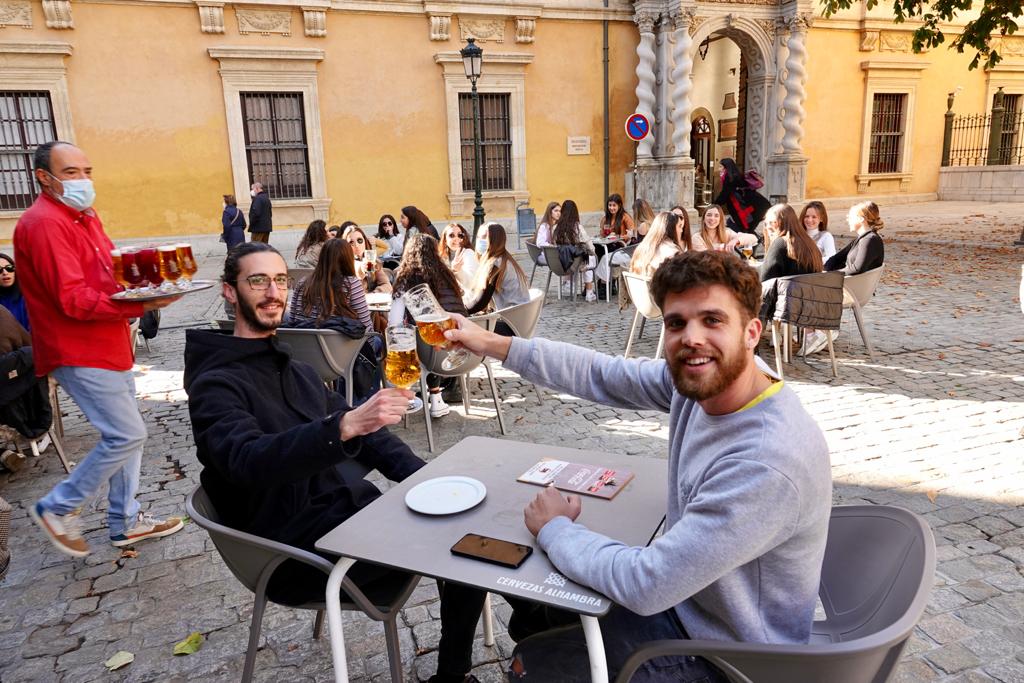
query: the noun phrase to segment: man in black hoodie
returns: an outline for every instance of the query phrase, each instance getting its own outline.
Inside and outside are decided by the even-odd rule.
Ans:
[[[291,359],[289,347],[278,342],[274,331],[281,323],[288,295],[287,265],[276,249],[264,243],[252,242],[237,246],[226,258],[221,293],[238,311],[233,335],[211,330],[186,331],[184,387],[189,395],[189,408],[198,458],[204,467],[199,478],[227,526],[314,552],[317,540],[382,494],[363,476],[374,468],[393,481],[402,481],[425,464],[402,441],[384,428],[403,419],[412,392],[385,388],[357,408],[351,408],[338,393],[327,390],[312,366]],[[442,630],[435,683],[462,683],[470,667],[472,643],[484,596],[482,592],[450,584],[442,588],[441,610]],[[268,595],[273,601],[291,605],[322,598],[327,583],[325,574],[291,560],[282,565],[269,582]],[[402,572],[359,562],[346,574],[371,597],[387,594],[406,578]]]

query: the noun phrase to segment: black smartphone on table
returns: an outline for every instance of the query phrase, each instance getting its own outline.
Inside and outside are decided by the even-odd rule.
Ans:
[[[452,546],[450,550],[452,554],[491,563],[510,568],[518,568],[531,554],[534,549],[530,546],[488,537],[477,534],[469,533]]]

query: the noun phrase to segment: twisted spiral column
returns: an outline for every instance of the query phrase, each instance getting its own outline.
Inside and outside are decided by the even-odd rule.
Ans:
[[[805,44],[807,25],[806,19],[797,16],[793,21],[787,45],[788,55],[786,62],[787,73],[785,82],[786,96],[783,102],[784,109],[782,126],[784,131],[782,145],[784,153],[800,154],[801,149],[801,140],[803,136],[803,125],[806,114],[803,106],[806,95],[804,84],[806,76],[805,62],[807,54]]]
[[[673,107],[672,116],[673,129],[672,144],[675,156],[690,157],[690,117],[692,108],[690,94],[693,88],[691,77],[693,62],[691,51],[693,42],[689,31],[692,19],[692,13],[674,12],[672,18],[675,30],[674,36],[675,42],[673,53],[674,66],[671,75],[673,85],[672,96]]]
[[[651,133],[638,144],[637,154],[638,158],[651,158],[654,142],[654,133],[653,129],[654,119],[656,77],[655,68],[656,63],[654,26],[656,21],[656,16],[648,13],[637,13],[635,20],[640,30],[640,40],[636,49],[639,60],[636,70],[638,81],[636,89],[636,94],[638,101],[637,112],[646,116],[652,125]]]

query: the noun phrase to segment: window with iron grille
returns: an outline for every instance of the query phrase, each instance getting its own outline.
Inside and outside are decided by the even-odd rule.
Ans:
[[[1020,146],[1019,137],[1021,125],[1021,94],[1005,94],[1003,101],[1004,112],[1001,130],[999,164],[1012,164],[1019,163],[1024,153]]]
[[[480,116],[481,159],[483,168],[482,181],[482,190],[512,190],[512,150],[510,116],[510,94],[505,93],[497,94],[479,94]],[[459,93],[459,110],[463,191],[473,191],[475,187],[473,116],[472,94],[468,93]]]
[[[33,202],[38,192],[33,173],[32,159],[35,148],[39,145],[57,139],[49,91],[0,91],[0,211],[27,209]]]
[[[906,94],[876,93],[873,99],[871,126],[871,136],[868,165],[868,173],[897,173],[902,170],[901,165],[905,131]]]
[[[241,92],[240,96],[245,138],[246,157],[250,184],[260,181],[271,198],[292,199],[311,198],[310,177],[302,92]]]

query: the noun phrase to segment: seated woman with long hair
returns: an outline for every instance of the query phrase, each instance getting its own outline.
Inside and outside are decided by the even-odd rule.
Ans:
[[[762,282],[775,278],[812,273],[821,272],[823,267],[821,254],[813,240],[801,224],[796,213],[792,207],[786,204],[776,204],[769,209],[765,217],[766,252],[761,271]]]
[[[324,243],[317,265],[312,274],[295,284],[289,306],[287,319],[289,323],[302,323],[323,326],[333,318],[340,317],[357,321],[367,328],[371,328],[371,318],[362,284],[356,273],[352,249],[346,240],[332,239]]]
[[[526,275],[507,248],[507,238],[504,228],[498,223],[493,222],[482,225],[478,237],[478,246],[483,248],[480,265],[468,291],[463,297],[470,315],[481,312],[491,307],[496,310],[529,302],[529,294]]]
[[[688,218],[684,212],[682,217],[674,213],[661,212],[652,221],[646,236],[636,249],[629,264],[629,271],[650,278],[662,263],[676,255],[691,249],[690,231]]]
[[[436,240],[440,240],[440,236],[430,220],[423,211],[414,206],[410,205],[401,209],[400,219],[402,227],[406,228],[406,240],[412,233],[417,232],[431,236]]]
[[[388,250],[381,256],[386,259],[389,258],[400,259],[404,245],[404,239],[397,221],[391,214],[383,214],[379,219],[378,224],[377,239],[388,243]]]
[[[322,248],[329,238],[325,220],[314,220],[309,224],[305,233],[297,246],[294,262],[296,268],[315,268]]]
[[[478,258],[474,252],[471,238],[465,227],[458,223],[452,222],[443,229],[439,246],[439,255],[449,266],[458,278],[461,285],[466,288],[470,285],[479,265]]]
[[[554,246],[552,234],[555,226],[561,214],[561,204],[558,202],[550,202],[547,206],[535,235],[535,242],[538,247]],[[537,263],[541,265],[547,265],[545,255],[542,250],[537,259]]]
[[[554,228],[552,236],[554,244],[559,247],[577,247],[588,256],[588,266],[583,272],[587,301],[597,301],[593,280],[594,279],[593,270],[596,265],[596,253],[593,243],[580,223],[578,208],[575,202],[567,199],[562,204],[560,217]]]
[[[824,204],[819,201],[811,201],[804,206],[799,217],[800,223],[805,227],[809,236],[813,239],[822,255],[822,258],[826,261],[837,252],[834,239],[828,228],[828,215]]]
[[[651,223],[655,217],[655,213],[648,202],[645,199],[637,198],[633,205],[633,213],[636,226],[636,232],[633,242],[639,242],[647,233],[650,228]]]
[[[693,250],[698,251],[714,250],[723,251],[730,251],[739,245],[750,246],[756,245],[758,241],[756,234],[744,233],[739,233],[726,226],[726,212],[720,205],[711,204],[704,209],[699,234],[693,236]]]
[[[351,223],[342,232],[343,241],[345,241],[350,245],[355,261],[356,276],[360,278],[366,292],[372,291],[389,293],[393,290],[390,279],[384,270],[384,266],[378,253],[373,260],[367,259],[367,251],[376,247],[369,236],[358,225]]]
[[[843,270],[846,275],[856,275],[882,266],[884,262],[884,242],[878,233],[884,226],[884,222],[881,218],[878,207],[874,202],[866,201],[857,204],[850,208],[847,217],[850,230],[857,234],[852,242],[826,261],[825,270]]]
[[[601,237],[616,237],[627,243],[634,237],[635,223],[625,209],[621,195],[613,194],[607,198],[605,210],[600,226]]]
[[[389,314],[389,327],[408,323],[402,294],[419,284],[427,284],[443,309],[451,313],[468,314],[462,299],[462,288],[456,276],[438,254],[438,240],[420,232],[411,232],[407,237],[402,261],[396,273],[392,305]],[[429,408],[431,417],[441,417],[448,414],[449,408],[441,396],[442,378],[429,373],[426,380],[429,391]]]

